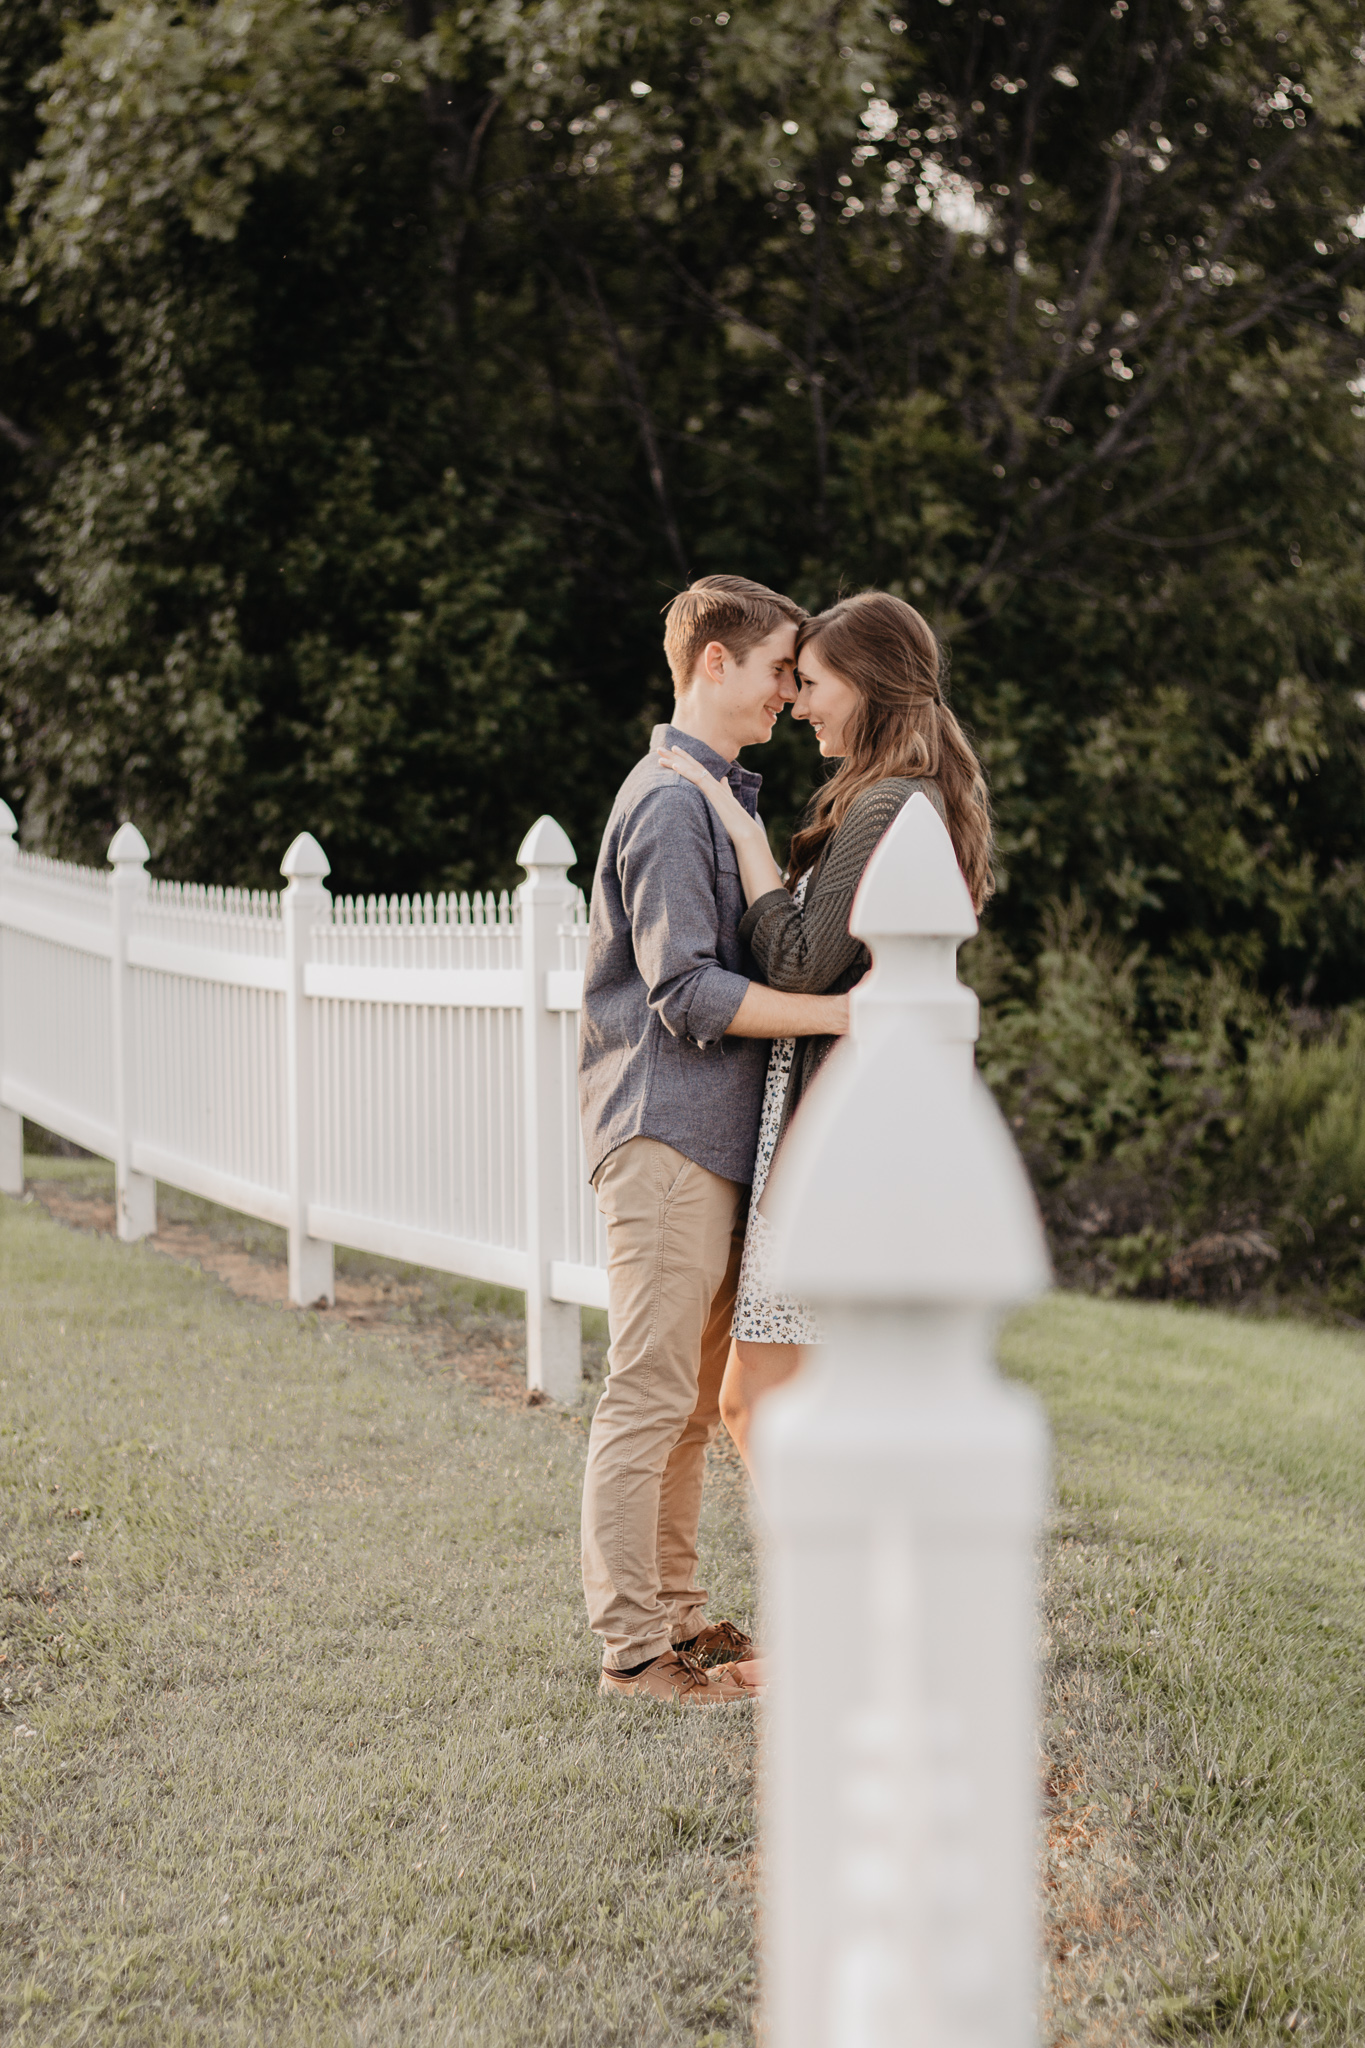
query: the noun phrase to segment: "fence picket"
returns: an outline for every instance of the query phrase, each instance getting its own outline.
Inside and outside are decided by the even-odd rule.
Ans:
[[[0,1192],[22,1196],[24,1189],[23,1158],[23,1117],[21,1111],[0,1104]],[[0,919],[6,890],[17,856],[15,841],[17,821],[8,805],[0,800]],[[4,1001],[11,983],[6,970],[6,933],[0,921],[0,1074],[3,1074],[8,1004]]]
[[[145,866],[150,850],[137,828],[127,821],[115,833],[106,856],[115,869],[112,882],[111,1035],[114,1081],[115,1163],[115,1199],[118,1236],[128,1242],[156,1232],[155,1176],[134,1169],[133,1156],[138,1108],[137,1053],[134,1018],[135,989],[130,947],[137,911],[147,899],[150,885]]]

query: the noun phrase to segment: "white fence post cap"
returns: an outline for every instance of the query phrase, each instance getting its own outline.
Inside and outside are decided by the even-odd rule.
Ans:
[[[528,869],[543,868],[566,869],[576,861],[575,849],[561,826],[550,816],[542,815],[525,835],[516,857],[519,864]]]
[[[322,848],[311,833],[303,832],[293,840],[280,865],[280,872],[291,881],[320,880],[330,873],[330,863]]]
[[[896,1033],[855,1061],[839,1050],[788,1136],[773,1179],[772,1220],[780,1245],[775,1274],[780,1285],[815,1303],[908,1303],[1003,1306],[1026,1300],[1048,1287],[1051,1276],[1042,1224],[1024,1166],[989,1090],[977,1076],[965,1098],[957,1087],[944,1086],[930,1047]]]
[[[927,936],[965,939],[977,934],[978,921],[947,829],[930,799],[917,791],[900,811],[869,862],[850,911],[850,935],[865,940],[886,936]]]
[[[125,821],[119,827],[109,845],[106,856],[107,861],[116,866],[144,864],[149,857],[149,848],[142,834],[131,821]]]
[[[0,837],[12,837],[18,832],[18,822],[13,812],[6,802],[0,799]]]

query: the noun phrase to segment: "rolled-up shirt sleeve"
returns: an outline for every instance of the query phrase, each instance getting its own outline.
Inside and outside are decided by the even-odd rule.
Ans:
[[[644,793],[621,830],[617,860],[623,905],[630,920],[635,960],[647,987],[647,1002],[671,1035],[705,1045],[724,1037],[750,985],[747,979],[720,966],[717,956],[718,912],[715,894],[716,852],[702,793],[680,779]]]

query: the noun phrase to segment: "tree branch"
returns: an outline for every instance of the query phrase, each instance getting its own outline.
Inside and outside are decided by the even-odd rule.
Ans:
[[[0,411],[0,438],[7,440],[22,453],[27,454],[42,451],[43,445],[41,437],[23,428],[5,414]]]
[[[626,348],[601,294],[594,271],[585,257],[579,256],[579,262],[636,420],[663,526],[677,571],[684,583],[690,581],[690,571],[682,540],[671,505],[657,435],[638,370]]]

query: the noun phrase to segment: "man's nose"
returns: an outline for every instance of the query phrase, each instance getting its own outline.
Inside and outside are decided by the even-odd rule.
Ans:
[[[782,701],[789,705],[795,705],[799,692],[793,675],[784,671],[781,676],[780,683],[780,693]]]

